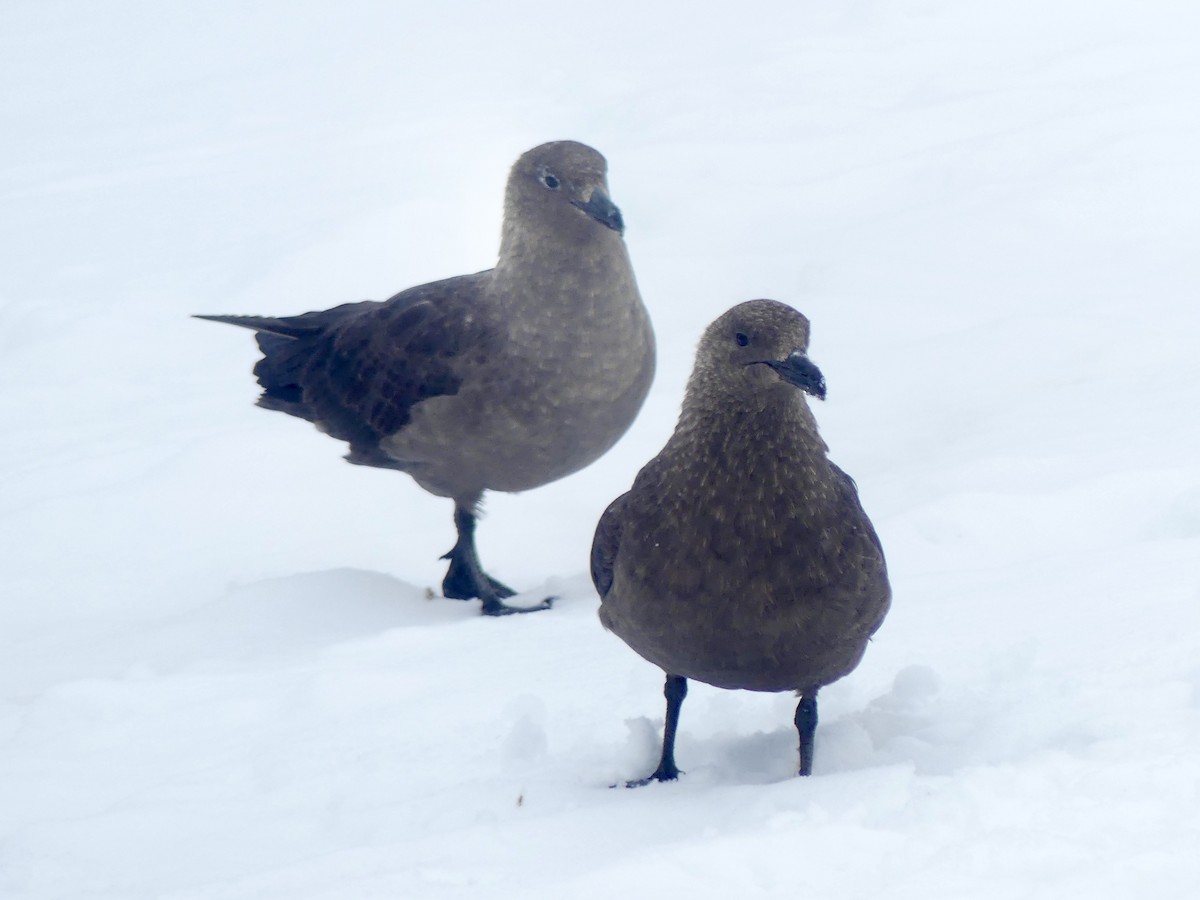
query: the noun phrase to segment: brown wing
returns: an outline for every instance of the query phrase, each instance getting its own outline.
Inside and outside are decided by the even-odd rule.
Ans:
[[[464,354],[491,338],[473,311],[489,271],[413,287],[384,302],[361,302],[287,318],[222,316],[204,317],[255,329],[263,357],[253,370],[264,390],[258,405],[309,420],[332,436],[350,443],[352,462],[387,467],[393,463],[379,450],[379,441],[401,430],[410,420],[412,407],[426,399],[457,393],[462,382],[461,365]]]
[[[878,536],[858,497],[857,487],[852,477],[831,463],[831,467],[839,484],[841,499],[841,538],[837,563],[841,574],[839,593],[844,601],[858,609],[858,625],[866,635],[874,633],[881,624],[890,606],[891,592],[883,548]]]
[[[602,515],[598,523],[592,544],[590,568],[592,580],[601,598],[605,597],[611,588],[613,580],[613,568],[619,548],[623,526],[622,513],[630,494],[626,493],[621,495],[612,502]]]

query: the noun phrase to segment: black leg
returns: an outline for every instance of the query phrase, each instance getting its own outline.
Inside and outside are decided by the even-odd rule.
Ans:
[[[627,782],[626,787],[641,787],[653,781],[665,782],[677,779],[680,773],[674,758],[674,747],[679,715],[682,703],[687,693],[687,681],[685,677],[667,674],[663,693],[667,702],[662,753],[658,767],[655,772],[643,779]]]
[[[453,548],[441,558],[450,560],[450,565],[442,584],[444,596],[454,599],[466,599],[479,598],[483,601],[482,611],[484,615],[496,616],[539,611],[551,608],[553,598],[549,598],[536,606],[526,608],[512,607],[502,602],[504,598],[513,596],[516,592],[483,572],[475,547],[474,536],[476,517],[470,504],[456,503],[454,517],[457,534],[457,541]]]
[[[795,715],[795,722],[799,735],[800,768],[799,775],[804,776],[811,775],[814,751],[814,737],[818,721],[816,689],[803,694],[798,704]]]

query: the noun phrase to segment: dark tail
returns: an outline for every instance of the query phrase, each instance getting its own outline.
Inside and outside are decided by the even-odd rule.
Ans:
[[[332,309],[287,317],[275,317],[228,315],[196,315],[195,318],[244,327],[255,331],[257,343],[263,355],[254,368],[254,373],[264,390],[257,404],[264,408],[277,410],[314,422],[314,412],[304,401],[302,385],[304,371],[313,353],[322,343],[320,339],[331,325],[366,308],[378,305],[374,300],[340,305]]]
[[[305,316],[285,317],[244,316],[239,315],[193,315],[194,318],[245,327],[260,333],[264,332],[284,338],[293,339],[317,335],[326,326],[327,321],[306,321]],[[305,314],[323,316],[323,313],[313,314]]]

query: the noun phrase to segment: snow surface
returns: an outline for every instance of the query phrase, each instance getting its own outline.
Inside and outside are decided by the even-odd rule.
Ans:
[[[0,898],[737,897],[1191,898],[1200,893],[1200,174],[1200,5],[1162,0],[877,0],[648,4],[210,2],[190,4],[5,0],[0,10],[0,419]],[[635,265],[660,338],[660,374],[641,418],[617,448],[589,470],[527,495],[491,497],[479,539],[485,564],[530,599],[559,594],[553,613],[485,622],[473,604],[428,599],[453,536],[449,506],[399,475],[342,464],[343,447],[300,422],[255,409],[250,335],[188,319],[192,312],[298,313],[492,265],[506,168],[523,149],[562,136],[585,140],[607,154]],[[815,776],[797,779],[792,697],[693,688],[682,711],[679,782],[630,792],[607,787],[653,768],[662,720],[661,674],[600,628],[585,563],[595,519],[669,434],[701,328],[731,304],[757,295],[786,300],[809,314],[830,400],[816,410],[835,460],[855,476],[889,554],[896,603],[858,671],[823,692]]]

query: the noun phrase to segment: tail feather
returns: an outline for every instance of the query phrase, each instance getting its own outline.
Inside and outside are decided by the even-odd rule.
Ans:
[[[314,349],[320,342],[316,341],[332,324],[378,304],[373,300],[339,305],[331,309],[284,317],[233,315],[194,315],[195,318],[247,328],[256,331],[256,340],[263,356],[254,367],[254,373],[264,391],[257,404],[264,408],[280,411],[315,422],[315,412],[304,400],[301,377]]]
[[[239,326],[285,338],[296,339],[315,336],[333,324],[347,317],[352,316],[368,308],[380,305],[377,301],[360,301],[344,304],[325,310],[310,312],[294,316],[278,317],[235,315],[193,315],[194,318]]]
[[[304,402],[301,384],[301,375],[310,355],[311,342],[283,336],[267,331],[259,331],[256,335],[256,340],[263,356],[256,364],[253,371],[264,391],[257,404],[262,407],[282,411],[312,421],[315,415]]]
[[[272,317],[232,315],[193,315],[194,318],[239,326],[287,339],[293,339],[310,336],[318,333],[323,329],[323,324],[297,322],[301,317],[278,318]]]

